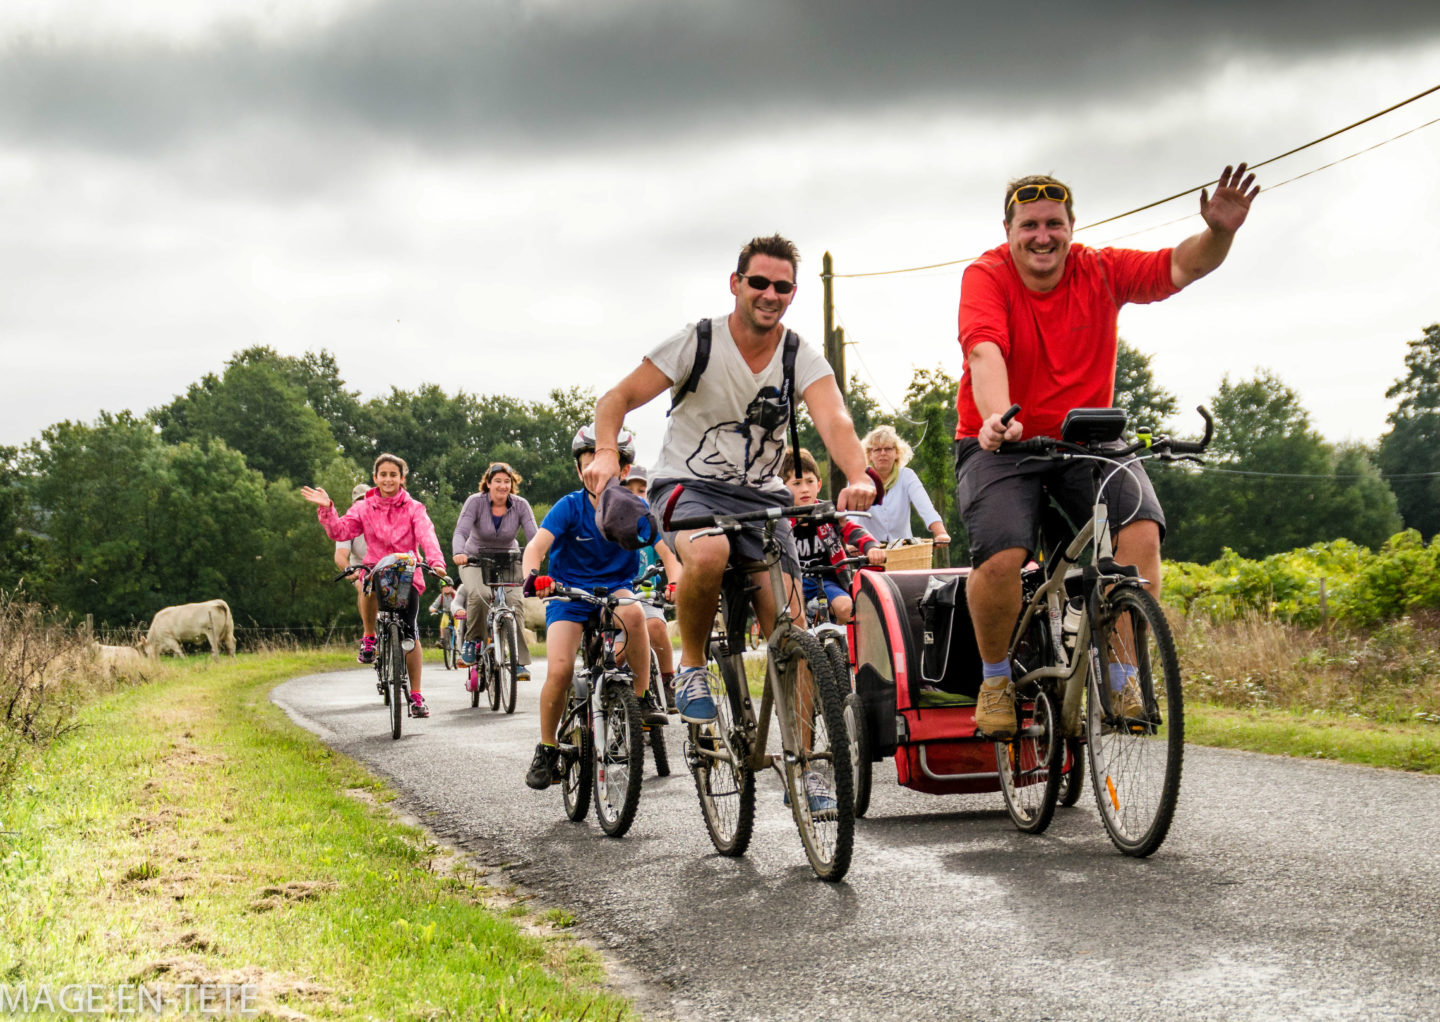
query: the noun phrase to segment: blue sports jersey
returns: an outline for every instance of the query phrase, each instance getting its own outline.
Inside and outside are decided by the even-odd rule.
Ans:
[[[629,551],[603,537],[596,523],[596,508],[584,489],[568,493],[556,503],[545,517],[541,526],[556,537],[549,553],[549,574],[563,584],[575,588],[591,589],[601,586],[611,590],[630,587],[640,571],[638,551]]]

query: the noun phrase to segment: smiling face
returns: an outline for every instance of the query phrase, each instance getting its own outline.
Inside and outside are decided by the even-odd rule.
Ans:
[[[1049,291],[1058,284],[1062,276],[1072,237],[1073,225],[1063,203],[1043,199],[1015,206],[1006,230],[1008,246],[1017,269],[1026,287],[1036,291]]]
[[[381,463],[376,467],[373,478],[376,486],[382,497],[392,497],[396,495],[403,485],[404,479],[399,467],[392,462],[386,461]]]
[[[491,478],[488,485],[488,493],[492,504],[504,504],[512,492],[513,486],[513,481],[510,475],[504,472],[496,472]]]
[[[760,291],[749,284],[750,276],[763,277],[770,281],[787,281],[793,284],[795,280],[795,267],[787,260],[763,254],[755,254],[749,261],[744,274],[732,273],[730,280],[731,291],[736,298],[736,312],[743,326],[755,333],[765,333],[777,327],[796,294],[793,289],[786,295],[779,295],[772,286]]]

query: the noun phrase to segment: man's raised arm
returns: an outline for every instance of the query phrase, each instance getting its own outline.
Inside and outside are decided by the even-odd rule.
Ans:
[[[1260,190],[1259,186],[1252,187],[1255,177],[1253,173],[1246,176],[1246,164],[1242,163],[1232,170],[1228,165],[1218,179],[1214,197],[1209,196],[1208,189],[1202,190],[1200,205],[1201,214],[1206,224],[1205,230],[1187,239],[1172,250],[1171,269],[1172,281],[1178,290],[1215,270],[1227,256],[1236,232],[1247,218],[1251,203]]]
[[[855,432],[853,421],[845,405],[833,375],[827,375],[813,382],[803,393],[803,398],[830,457],[846,477],[847,485],[836,498],[837,510],[863,511],[870,507],[876,496],[874,484],[866,473],[867,464],[864,450]]]
[[[583,484],[594,494],[600,493],[611,478],[618,477],[620,471],[617,438],[626,414],[644,405],[672,386],[673,382],[648,359],[643,359],[641,364],[598,400],[595,409],[596,452],[594,457],[583,473]]]

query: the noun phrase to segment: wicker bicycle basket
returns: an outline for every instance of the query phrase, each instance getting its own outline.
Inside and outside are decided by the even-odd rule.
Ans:
[[[928,570],[932,568],[933,541],[926,539],[902,546],[887,549],[885,566],[887,571],[908,570]]]

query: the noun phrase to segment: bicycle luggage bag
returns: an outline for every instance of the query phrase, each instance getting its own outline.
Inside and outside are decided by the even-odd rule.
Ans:
[[[389,554],[377,562],[372,572],[372,589],[376,596],[380,608],[386,610],[398,610],[407,606],[411,595],[416,564],[414,556],[408,553]]]

